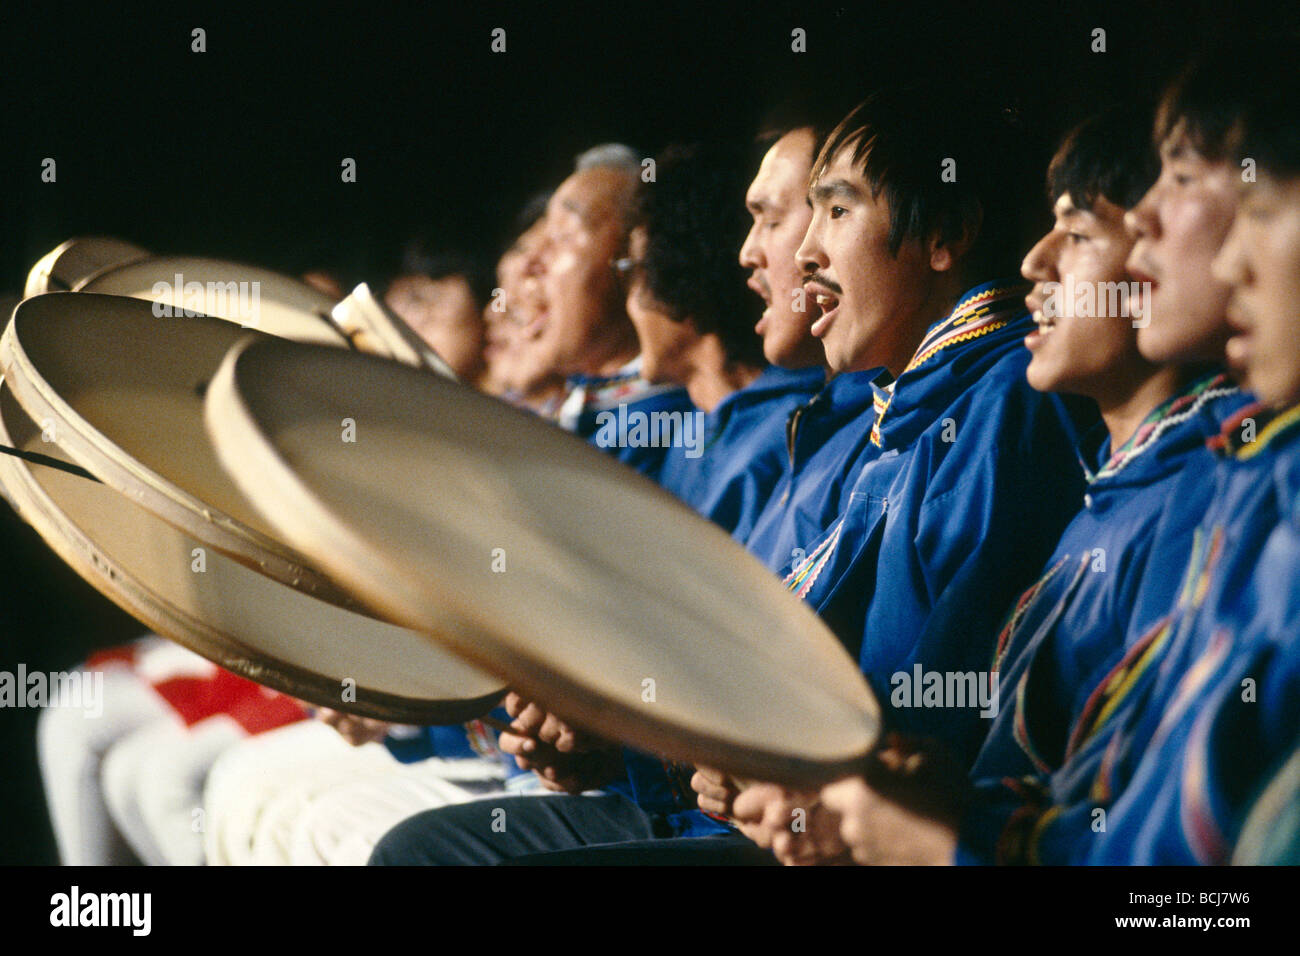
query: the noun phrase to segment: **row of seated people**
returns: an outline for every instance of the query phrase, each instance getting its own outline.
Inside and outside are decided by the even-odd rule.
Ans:
[[[1014,125],[945,90],[880,89],[829,130],[810,117],[770,132],[754,175],[744,151],[715,146],[674,147],[657,156],[652,179],[634,151],[608,145],[586,153],[501,258],[488,321],[488,382],[643,472],[729,532],[820,614],[852,652],[885,711],[886,737],[864,773],[808,793],[674,764],[603,740],[600,727],[577,728],[512,693],[504,705],[515,732],[493,735],[483,727],[400,729],[331,712],[310,723],[275,700],[254,709],[263,721],[170,704],[95,742],[54,711],[42,722],[42,765],[65,860],[91,862],[89,819],[151,862],[348,862],[448,864],[518,862],[1200,863],[1294,859],[1297,708],[1292,582],[1297,572],[1293,505],[1300,370],[1291,306],[1300,276],[1300,176],[1294,87],[1283,39],[1198,59],[1165,93],[1157,111],[1113,106],[1071,129],[1046,170],[1052,227],[1026,250],[1019,231],[1028,209]],[[609,427],[616,410],[682,413],[683,428],[664,448]],[[174,746],[130,744],[166,719]],[[756,326],[748,319],[744,273],[766,306]],[[952,676],[974,675],[978,693],[951,697]],[[139,685],[150,681],[139,660],[121,665]]]

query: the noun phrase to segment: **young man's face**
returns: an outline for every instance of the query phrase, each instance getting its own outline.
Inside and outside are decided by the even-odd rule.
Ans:
[[[1227,318],[1234,334],[1227,344],[1227,358],[1233,369],[1243,375],[1245,385],[1263,401],[1280,408],[1300,403],[1300,314],[1296,311],[1300,298],[1300,178],[1279,180],[1262,173],[1256,182],[1240,186],[1240,205],[1226,243],[1214,262],[1214,276],[1232,286]]]
[[[686,371],[683,359],[688,348],[699,339],[690,323],[674,321],[667,309],[651,292],[645,280],[644,270],[637,267],[630,282],[626,304],[627,312],[636,330],[640,348],[642,377],[652,383],[674,382],[685,385]],[[644,227],[636,227],[629,238],[629,256],[638,264],[644,258],[647,238]]]
[[[829,367],[835,373],[864,370],[886,364],[885,359],[899,352],[900,342],[912,333],[907,323],[925,303],[930,260],[919,240],[905,240],[895,257],[889,250],[890,211],[884,194],[874,198],[863,174],[853,165],[851,149],[841,149],[808,192],[814,215],[797,255],[805,274],[804,287],[815,319],[810,331],[822,341]]]
[[[816,310],[801,306],[803,274],[795,255],[813,215],[807,203],[807,184],[811,169],[815,135],[807,128],[792,131],[777,141],[766,154],[746,196],[746,203],[754,222],[738,256],[742,266],[753,271],[748,286],[762,298],[767,306],[754,330],[763,338],[765,356],[770,363],[787,368],[806,368],[824,363],[823,347],[809,332]]]
[[[1065,192],[1054,203],[1055,226],[1030,250],[1022,265],[1022,275],[1036,284],[1025,301],[1038,328],[1024,340],[1032,355],[1026,376],[1031,386],[1040,391],[1061,391],[1092,396],[1134,366],[1145,364],[1137,350],[1137,330],[1123,308],[1110,315],[1111,306],[1121,301],[1109,291],[1128,281],[1125,265],[1134,243],[1124,226],[1125,209],[1100,196],[1085,211]]]
[[[1228,333],[1225,316],[1229,287],[1211,277],[1210,265],[1230,227],[1236,206],[1235,171],[1226,161],[1210,161],[1198,154],[1187,137],[1176,129],[1161,147],[1160,178],[1125,219],[1137,240],[1127,266],[1134,279],[1150,283],[1150,302],[1142,302],[1144,328],[1139,328],[1138,345],[1146,359],[1157,363],[1208,361],[1221,361]]]

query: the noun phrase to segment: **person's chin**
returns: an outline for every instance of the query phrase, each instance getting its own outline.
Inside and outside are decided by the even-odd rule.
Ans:
[[[851,353],[846,354],[828,347],[826,351],[827,360],[832,375],[866,371],[872,368],[865,360],[855,358]]]
[[[785,366],[797,358],[800,342],[797,336],[788,334],[770,334],[764,339],[763,348],[765,357],[770,364],[781,366]]]
[[[841,352],[836,341],[823,339],[822,344],[828,366],[832,375],[841,374],[847,370],[846,357]]]
[[[1030,363],[1024,367],[1024,380],[1037,392],[1047,392],[1052,386],[1052,368],[1041,356],[1031,353]]]
[[[1171,335],[1169,330],[1153,321],[1150,325],[1137,329],[1137,348],[1141,356],[1149,362],[1156,364],[1166,364],[1182,360],[1176,336]]]
[[[1276,409],[1283,410],[1300,405],[1300,382],[1289,380],[1273,382],[1266,380],[1261,383],[1258,388],[1254,388],[1251,384],[1249,376],[1247,376],[1246,388],[1253,391],[1260,399]]]
[[[1062,378],[1056,369],[1052,368],[1050,364],[1036,358],[1026,368],[1026,380],[1031,388],[1039,392],[1053,392],[1061,390]]]
[[[1229,337],[1227,328],[1217,327],[1196,332],[1190,326],[1175,333],[1158,338],[1145,347],[1139,337],[1139,351],[1143,357],[1157,364],[1177,364],[1181,365],[1207,363],[1227,364],[1226,346]]]

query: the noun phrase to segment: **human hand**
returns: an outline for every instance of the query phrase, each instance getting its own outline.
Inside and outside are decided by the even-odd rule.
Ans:
[[[507,694],[504,706],[512,719],[513,732],[500,732],[497,745],[504,752],[513,755],[521,768],[535,772],[546,788],[557,792],[578,793],[603,786],[617,778],[623,769],[621,751],[617,746],[569,725],[515,692]]]
[[[386,736],[393,725],[387,722],[337,711],[330,708],[321,707],[316,710],[316,718],[332,727],[351,745],[360,746],[370,742],[380,741]]]
[[[840,840],[849,850],[854,862],[864,865],[951,865],[957,844],[955,825],[922,815],[879,794],[861,777],[851,777],[822,788],[821,801],[840,821]]]
[[[733,820],[744,835],[760,846],[770,849],[781,862],[787,865],[841,864],[850,862],[848,847],[841,840],[839,816],[823,803],[817,791],[793,791],[775,784],[764,783],[746,787],[734,801]]]
[[[721,771],[698,766],[690,782],[692,788],[697,794],[697,802],[700,809],[706,812],[729,817],[734,816],[734,801],[741,791],[738,781]]]

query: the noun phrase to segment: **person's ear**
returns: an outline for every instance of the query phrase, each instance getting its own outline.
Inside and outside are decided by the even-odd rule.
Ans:
[[[963,214],[961,218],[959,231],[947,237],[940,232],[933,234],[928,244],[929,262],[930,268],[936,272],[953,271],[972,248],[982,225],[982,209],[977,206]]]

